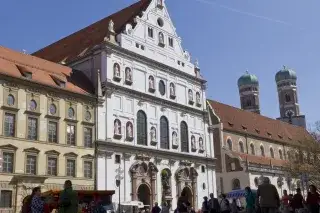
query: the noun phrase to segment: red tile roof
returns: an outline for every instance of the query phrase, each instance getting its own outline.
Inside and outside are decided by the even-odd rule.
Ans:
[[[58,41],[33,53],[33,55],[51,61],[59,63],[63,61],[67,63],[72,61],[79,57],[84,55],[94,47],[104,42],[104,38],[108,35],[108,26],[111,19],[114,23],[114,29],[116,33],[120,33],[125,27],[127,23],[131,23],[134,28],[134,18],[137,16],[141,16],[143,11],[145,11],[150,4],[151,0],[140,0],[134,4],[103,19],[93,24]]]
[[[211,106],[214,112],[220,119],[223,124],[223,129],[226,130],[246,134],[262,138],[269,140],[278,142],[290,145],[302,146],[305,141],[313,139],[306,129],[296,126],[277,120],[270,118],[254,113],[250,112],[224,104],[220,103],[216,101],[208,100],[208,102]]]
[[[90,81],[82,72],[78,71],[73,71],[71,68],[58,64],[30,55],[25,54],[0,46],[0,74],[32,81],[41,84],[54,87],[76,93],[88,95],[93,94],[94,90],[92,85]],[[56,80],[62,80],[65,84],[64,89],[57,84]],[[31,80],[24,77],[23,73],[32,73]]]

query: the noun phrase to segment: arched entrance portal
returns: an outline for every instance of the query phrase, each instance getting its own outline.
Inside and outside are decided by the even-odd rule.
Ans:
[[[137,191],[138,196],[138,200],[142,202],[143,202],[143,204],[148,206],[149,205],[150,207],[151,197],[151,192],[149,186],[148,186],[145,184],[141,184],[138,189],[138,193]]]
[[[186,196],[187,197],[190,204],[194,203],[192,202],[193,200],[193,195],[191,189],[188,187],[184,187],[181,193],[181,196]]]

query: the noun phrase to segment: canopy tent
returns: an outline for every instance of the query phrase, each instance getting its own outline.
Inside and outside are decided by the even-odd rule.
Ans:
[[[241,190],[234,190],[226,194],[226,197],[230,199],[237,198],[245,197],[245,190],[243,189],[239,189]],[[253,193],[256,194],[257,190],[252,190]]]

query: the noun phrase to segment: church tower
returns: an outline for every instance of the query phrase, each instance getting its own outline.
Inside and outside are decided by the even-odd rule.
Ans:
[[[238,81],[238,86],[240,98],[241,108],[248,111],[260,114],[259,93],[259,84],[258,79],[255,75],[251,74],[249,74],[247,70],[246,73],[239,78]]]
[[[300,126],[306,128],[306,124],[305,117],[304,115],[300,115],[300,111],[298,101],[297,91],[297,87],[296,83],[297,79],[296,73],[294,70],[290,69],[285,66],[284,65],[282,69],[276,73],[275,77],[275,81],[276,81],[279,100],[280,118],[277,119],[282,121],[290,123],[294,125]]]

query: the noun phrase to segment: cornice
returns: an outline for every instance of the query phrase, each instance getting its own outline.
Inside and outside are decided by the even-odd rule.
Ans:
[[[187,158],[192,162],[197,161],[197,163],[209,164],[210,165],[215,167],[216,163],[216,158],[212,158],[201,156],[192,155],[185,153],[174,151],[155,149],[151,149],[148,147],[137,146],[121,143],[117,143],[112,141],[112,139],[109,139],[105,140],[99,140],[95,141],[95,143],[97,147],[97,151],[100,152],[104,152],[109,151],[113,149],[115,150],[120,149],[124,152],[126,153],[139,154],[144,153],[148,153],[149,156],[157,156],[157,157],[162,159],[166,158],[167,159],[176,159],[176,161],[183,160]]]
[[[197,109],[184,105],[170,101],[145,93],[133,90],[130,88],[123,87],[119,85],[114,84],[111,82],[107,82],[107,81],[103,84],[106,86],[102,89],[109,96],[115,92],[126,95],[128,95],[131,97],[136,98],[145,102],[154,103],[162,106],[165,108],[172,108],[176,110],[179,110],[185,113],[189,113],[192,112],[197,115],[206,116],[207,111],[199,109]]]
[[[123,48],[114,44],[110,42],[106,42],[105,45],[105,49],[108,54],[113,53],[115,53],[124,57],[130,58],[154,68],[156,68],[165,72],[175,75],[183,76],[186,80],[198,82],[202,84],[204,84],[208,81],[201,79],[186,73],[182,71],[169,66],[149,58],[136,53]]]

